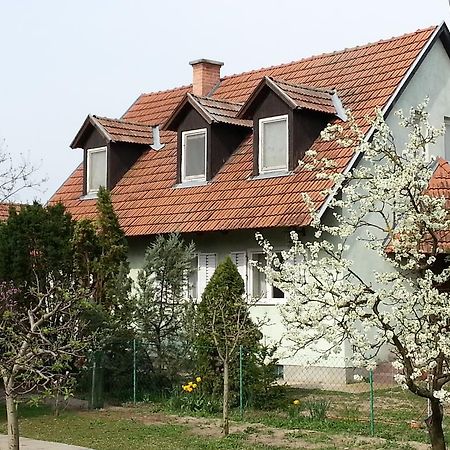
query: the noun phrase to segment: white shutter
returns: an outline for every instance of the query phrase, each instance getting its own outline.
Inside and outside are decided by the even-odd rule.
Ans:
[[[247,293],[247,260],[246,253],[244,252],[232,252],[230,255],[231,259],[236,266],[238,270],[239,273],[244,281],[245,292],[246,291]]]
[[[216,254],[199,254],[198,257],[198,294],[199,298],[200,298],[208,282],[211,278],[215,270],[216,266]]]

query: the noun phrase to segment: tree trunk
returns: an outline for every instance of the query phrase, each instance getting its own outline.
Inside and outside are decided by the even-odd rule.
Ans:
[[[5,389],[6,405],[7,417],[8,439],[8,450],[19,450],[19,432],[18,415],[17,406],[14,395],[12,390],[11,381],[7,378],[4,379]]]
[[[431,406],[431,414],[425,421],[427,426],[430,439],[432,450],[446,450],[446,445],[442,426],[443,416],[443,409],[441,404],[439,400],[434,398],[430,400]]]
[[[223,424],[223,431],[225,436],[228,436],[229,432],[229,373],[228,358],[225,358],[223,366]]]

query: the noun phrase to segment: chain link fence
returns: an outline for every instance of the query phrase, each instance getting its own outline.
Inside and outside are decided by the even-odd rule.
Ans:
[[[310,358],[294,355],[281,358],[264,372],[251,370],[250,364],[254,364],[254,357],[242,346],[233,362],[233,405],[237,414],[245,419],[263,421],[270,417],[288,421],[293,427],[297,423],[302,427],[308,427],[308,420],[350,424],[360,433],[370,435],[386,435],[385,430],[403,430],[423,427],[423,421],[428,415],[427,402],[399,388],[394,378],[396,372],[390,363],[380,363],[372,372],[352,367],[341,358],[332,358],[312,362]],[[133,402],[170,401],[174,397],[189,396],[188,381],[192,387],[197,377],[205,385],[215,377],[220,387],[222,374],[220,364],[210,373],[203,373],[195,364],[195,350],[174,361],[170,368],[158,360],[156,348],[137,340],[118,342],[114,351],[96,351],[91,354],[80,385],[92,408],[100,408],[107,402]],[[210,382],[210,387],[220,408],[221,390],[212,388]],[[258,383],[257,376],[266,376],[266,385]],[[260,395],[259,401],[255,401],[256,394]],[[205,349],[211,352],[215,349]]]

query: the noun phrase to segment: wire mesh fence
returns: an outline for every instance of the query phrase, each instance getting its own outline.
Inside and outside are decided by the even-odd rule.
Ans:
[[[262,370],[256,366],[254,354],[244,347],[240,347],[232,362],[231,378],[232,404],[237,414],[249,420],[265,420],[269,415],[272,420],[284,421],[293,427],[307,428],[310,424],[325,421],[352,427],[359,432],[369,435],[385,435],[386,429],[391,431],[423,427],[423,421],[427,416],[427,402],[399,388],[394,378],[396,372],[390,363],[381,363],[372,371],[357,369],[341,358],[310,362],[310,358],[294,355],[273,361]],[[161,357],[155,347],[138,340],[116,342],[114,349],[92,352],[84,376],[84,382],[80,383],[92,409],[102,407],[106,401],[133,402],[166,401],[178,407],[209,408],[208,412],[219,411],[221,402],[222,371],[219,360],[213,361],[207,371],[198,366],[196,355],[199,349],[187,351],[174,361]],[[214,348],[203,348],[202,351],[214,358]]]

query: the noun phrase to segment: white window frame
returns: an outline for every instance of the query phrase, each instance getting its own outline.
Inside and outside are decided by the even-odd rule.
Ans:
[[[107,188],[107,178],[108,156],[108,152],[106,146],[101,146],[103,147],[99,147],[87,149],[87,160],[86,164],[87,168],[86,179],[86,194],[95,194],[98,192],[98,188],[94,189],[90,188],[90,175],[91,169],[90,154],[96,153],[105,152],[105,156],[104,179],[104,187]]]
[[[200,301],[204,291],[209,281],[213,275],[218,264],[218,257],[217,253],[203,253],[201,252],[197,254],[198,260],[197,285],[197,290],[198,300]],[[207,261],[212,258],[214,264],[208,267],[203,265],[203,261]]]
[[[443,143],[444,148],[443,157],[446,161],[450,161],[450,148],[446,148],[445,144],[447,140],[449,142],[450,142],[450,138],[447,133],[450,133],[450,116],[444,116],[444,124],[446,132],[444,136],[444,145]]]
[[[288,115],[280,115],[267,118],[263,118],[259,119],[259,132],[258,155],[259,173],[262,174],[277,172],[288,172],[289,156],[289,124]],[[284,120],[286,124],[286,146],[285,165],[276,167],[264,168],[263,165],[263,128],[266,123],[276,122]]]
[[[206,181],[207,159],[207,128],[200,128],[202,129],[191,130],[182,132],[181,172],[181,182],[202,181]],[[191,176],[186,176],[186,136],[199,135],[204,133],[205,139],[204,158],[205,162],[204,173],[203,175]]]
[[[248,294],[252,299],[253,295],[253,270],[258,270],[250,262],[255,260],[255,256],[259,254],[264,254],[264,252],[260,250],[250,250],[248,253],[248,265],[247,269],[248,277]],[[284,293],[284,298],[279,298],[267,297],[259,298],[257,302],[258,305],[279,305],[284,304],[287,298],[287,293]],[[265,282],[266,286],[266,292],[271,294],[272,290],[272,284],[268,282],[267,277]],[[283,250],[275,250],[275,254],[280,252]]]

